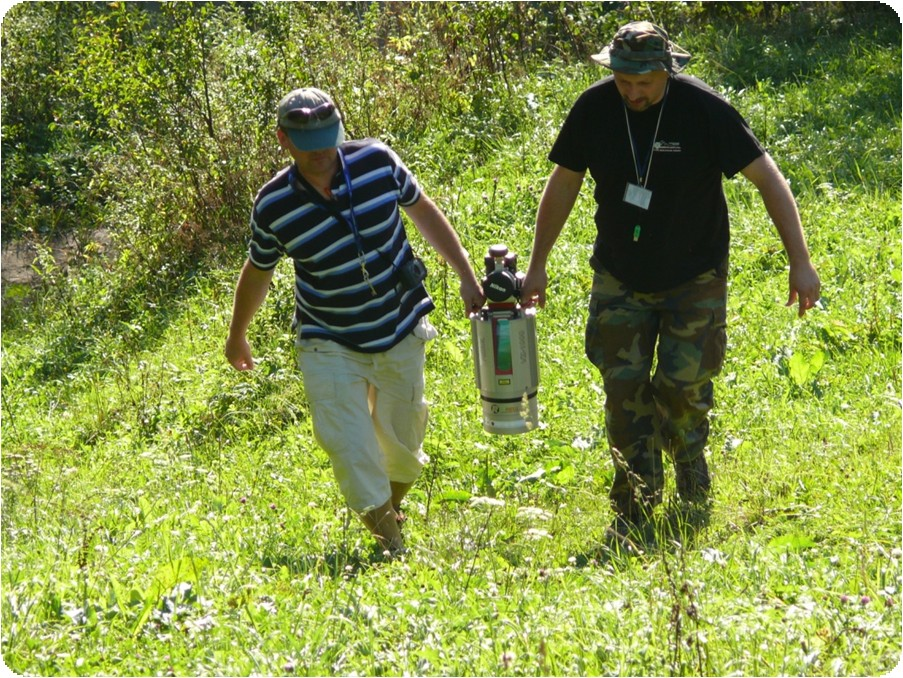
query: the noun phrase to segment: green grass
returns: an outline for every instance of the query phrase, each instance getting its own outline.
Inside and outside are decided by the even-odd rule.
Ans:
[[[583,356],[593,205],[588,185],[551,259],[549,305],[537,316],[541,357],[540,431],[512,438],[483,433],[470,356],[469,324],[461,314],[455,278],[425,249],[440,336],[429,348],[427,368],[431,423],[425,447],[432,460],[408,501],[407,556],[381,564],[362,525],[344,509],[324,453],[314,444],[288,327],[292,271],[280,265],[272,294],[250,331],[261,366],[249,375],[234,372],[221,355],[242,251],[229,266],[179,281],[178,293],[155,301],[100,331],[55,307],[53,295],[37,303],[33,316],[19,310],[3,341],[2,648],[7,667],[28,675],[875,675],[892,670],[901,655],[901,304],[899,102],[851,114],[852,91],[899,92],[899,44],[878,53],[894,79],[835,68],[835,84],[818,74],[734,91],[731,97],[756,126],[797,125],[771,137],[775,158],[794,182],[815,264],[822,275],[824,304],[800,320],[786,302],[786,259],[754,188],[740,179],[727,182],[733,222],[728,359],[717,384],[710,453],[715,501],[707,521],[682,510],[669,475],[658,546],[641,557],[583,565],[610,519],[606,496],[612,471],[603,436],[601,378]],[[461,163],[468,145],[439,130],[401,152],[454,223],[477,264],[489,245],[503,240],[527,262],[534,213],[549,168],[544,156],[569,103],[600,71],[554,67],[517,85],[532,119],[515,134],[484,139],[495,151],[484,163]],[[99,298],[103,287],[87,278],[66,287],[70,299]],[[817,99],[820,119],[813,121],[802,103]]]

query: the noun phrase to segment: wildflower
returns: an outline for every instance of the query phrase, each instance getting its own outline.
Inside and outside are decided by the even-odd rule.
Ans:
[[[573,448],[583,451],[591,448],[593,444],[591,440],[586,439],[580,436],[579,436],[573,440],[572,445]]]
[[[472,497],[470,500],[470,506],[476,506],[483,505],[495,507],[501,507],[505,506],[504,500],[502,500],[490,497]]]

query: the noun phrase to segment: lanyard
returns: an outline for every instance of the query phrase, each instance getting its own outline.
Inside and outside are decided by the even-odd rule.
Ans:
[[[353,203],[351,178],[341,149],[336,149],[339,158],[348,194],[350,219],[345,219],[341,212],[336,205],[322,199],[318,192],[312,187],[299,171],[295,170],[295,176],[299,182],[303,184],[317,205],[329,212],[338,221],[342,221],[348,225],[352,233],[357,249],[357,255],[363,279],[374,297],[378,294],[370,279],[369,273],[366,267],[366,260],[362,238],[357,227]]]
[[[355,239],[358,250],[358,258],[363,278],[369,287],[373,296],[377,296],[377,292],[370,279],[369,273],[366,267],[366,260],[363,249],[362,239],[358,230],[354,212],[351,177],[341,149],[337,149],[337,152],[347,188],[349,204],[349,221],[347,222]]]
[[[637,179],[637,184],[645,188],[651,173],[651,165],[653,157],[655,145],[664,108],[671,82],[667,82],[666,89],[662,101],[662,105],[660,109],[652,142],[647,158],[641,169],[637,161],[637,157],[636,144],[630,126],[629,117],[626,104],[623,104],[625,119],[630,140],[631,149],[635,171]]]
[[[349,215],[350,219],[347,222],[352,232],[358,251],[358,259],[363,279],[369,287],[373,297],[377,296],[377,292],[372,283],[366,265],[362,239],[358,230],[354,212],[351,177],[341,149],[336,149],[340,162],[344,179],[347,187],[349,206]]]
[[[361,237],[357,227],[354,211],[352,191],[352,186],[350,174],[341,149],[337,149],[337,153],[339,158],[344,180],[346,184],[347,188],[349,204],[349,212],[350,218],[347,222],[351,230],[358,248],[359,256],[363,254],[363,246]]]

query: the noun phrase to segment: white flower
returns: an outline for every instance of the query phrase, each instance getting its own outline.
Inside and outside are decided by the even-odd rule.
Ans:
[[[502,500],[490,497],[477,496],[470,499],[470,506],[479,506],[484,505],[486,506],[503,507],[506,503]]]

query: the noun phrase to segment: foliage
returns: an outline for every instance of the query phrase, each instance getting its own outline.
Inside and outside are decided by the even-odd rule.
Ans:
[[[45,246],[35,265],[42,276],[29,301],[6,302],[2,364],[2,647],[5,664],[16,672],[46,675],[254,674],[579,675],[861,675],[887,672],[900,660],[901,470],[900,34],[886,10],[835,3],[396,3],[132,4],[29,3],[13,7],[3,21],[3,216],[7,229],[34,240],[77,222],[111,231],[113,255],[85,247],[78,267],[63,271]],[[283,91],[301,82],[321,86],[338,96],[354,136],[376,135],[392,143],[454,224],[476,262],[490,244],[503,241],[528,261],[535,212],[549,169],[545,156],[573,99],[601,73],[585,59],[622,20],[648,16],[665,23],[677,41],[696,55],[689,70],[720,90],[744,113],[792,181],[824,288],[824,304],[800,322],[786,300],[786,260],[754,189],[742,179],[726,182],[733,226],[728,360],[717,387],[710,457],[716,502],[706,517],[670,498],[659,514],[659,545],[640,558],[585,564],[609,519],[604,499],[612,476],[602,428],[600,378],[581,355],[594,205],[587,185],[551,258],[549,304],[539,315],[542,428],[528,435],[496,438],[480,430],[467,320],[461,315],[454,276],[425,246],[440,336],[428,349],[431,463],[409,497],[405,559],[386,564],[371,553],[371,539],[342,506],[326,457],[313,442],[304,391],[293,365],[291,267],[282,267],[250,333],[260,368],[240,375],[224,363],[222,350],[253,192],[283,161],[273,141],[271,112]]]

